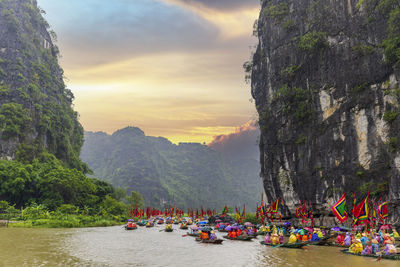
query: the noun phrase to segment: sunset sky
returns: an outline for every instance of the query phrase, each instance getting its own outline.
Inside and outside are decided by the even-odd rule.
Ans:
[[[75,93],[75,108],[80,114],[80,120],[86,131],[104,131],[110,133],[127,126],[138,126],[148,135],[155,136],[163,136],[174,142],[211,142],[216,135],[234,132],[236,128],[257,117],[254,104],[250,102],[250,86],[245,84],[242,64],[250,58],[252,47],[258,42],[252,35],[253,24],[259,13],[259,0],[60,0],[38,0],[38,5],[46,11],[46,18],[58,36],[58,44],[62,57],[59,61],[65,72],[67,86]]]

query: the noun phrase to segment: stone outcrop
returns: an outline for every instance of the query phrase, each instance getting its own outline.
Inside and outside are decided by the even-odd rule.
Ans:
[[[42,11],[37,5],[36,0],[0,0],[0,158],[7,159],[18,159],[25,162],[31,161],[44,151],[51,153],[71,167],[86,171],[88,167],[79,160],[79,155],[83,140],[83,129],[78,120],[78,115],[72,108],[73,94],[65,86],[63,79],[63,72],[58,63],[58,49],[53,41],[56,37],[54,32],[50,30],[49,26],[42,16]]]
[[[252,73],[252,93],[258,112],[261,131],[260,146],[262,168],[261,173],[269,202],[279,197],[284,199],[286,213],[293,216],[295,207],[305,200],[311,201],[317,214],[328,215],[331,205],[347,192],[349,209],[355,191],[359,200],[369,192],[377,199],[388,196],[390,201],[391,221],[400,223],[400,164],[398,103],[400,94],[398,60],[392,58],[387,44],[383,45],[393,33],[389,19],[392,15],[380,0],[333,0],[329,1],[297,0],[264,0],[262,4],[258,25],[259,44],[253,58]]]

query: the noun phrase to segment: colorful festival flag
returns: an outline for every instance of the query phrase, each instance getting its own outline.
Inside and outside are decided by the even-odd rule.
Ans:
[[[334,214],[339,221],[340,223],[344,223],[348,218],[348,215],[346,209],[346,196],[344,193],[343,195],[339,200],[332,208],[332,210]]]
[[[368,195],[360,204],[355,207],[355,214],[354,212],[355,222],[352,224],[356,225],[361,224],[365,222],[369,223],[369,204],[368,206],[369,200],[368,202],[369,196],[369,192]]]
[[[377,210],[378,210],[379,217],[381,222],[383,223],[384,221],[388,216],[388,202],[386,201],[382,203],[378,206]]]
[[[270,207],[270,213],[276,214],[277,212],[278,214],[279,204],[279,199],[280,201],[279,197]]]

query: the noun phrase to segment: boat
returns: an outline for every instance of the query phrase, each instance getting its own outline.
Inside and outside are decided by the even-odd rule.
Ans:
[[[149,228],[154,227],[154,224],[146,224],[146,228]]]
[[[198,232],[197,234],[192,233],[194,234],[192,234],[188,232],[187,233],[188,236],[198,237],[199,236]]]
[[[370,255],[366,255],[356,254],[351,252],[347,249],[340,250],[342,253],[351,255],[356,256],[366,257],[375,258],[379,258],[391,260],[400,260],[400,253],[399,253],[392,255],[378,255],[374,254]]]
[[[125,229],[128,230],[133,230],[137,229],[137,226],[133,226],[129,227],[126,225],[125,224]]]
[[[180,229],[185,230],[189,229],[188,228],[188,226],[187,225],[184,225],[180,226]]]
[[[171,228],[167,229],[165,229],[165,232],[173,232],[173,229]]]
[[[201,243],[217,244],[221,244],[224,240],[220,239],[212,239],[214,240],[208,239],[202,239],[197,237],[196,240],[197,241]]]
[[[224,235],[226,236],[223,236],[223,238],[230,239],[230,240],[245,241],[250,241],[255,237],[251,236],[241,236],[234,238],[227,236],[229,235]]]
[[[265,241],[260,241],[260,244],[268,246],[276,247],[280,247],[289,248],[299,249],[303,247],[308,245],[309,244],[308,242],[304,242],[288,243],[280,244],[276,245],[270,244],[265,243]]]
[[[332,237],[330,236],[326,236],[322,238],[318,241],[308,241],[309,243],[309,245],[313,245],[320,246],[328,245],[328,240]]]

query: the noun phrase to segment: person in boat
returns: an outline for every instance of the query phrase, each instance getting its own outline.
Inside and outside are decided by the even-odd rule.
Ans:
[[[344,234],[339,233],[336,240],[336,243],[341,246],[344,246],[344,243],[345,239],[343,235]]]
[[[129,228],[133,227],[132,226],[132,221],[128,221],[127,226]]]
[[[312,235],[311,241],[314,242],[320,241],[320,239],[316,231],[314,231]]]
[[[379,244],[377,240],[376,239],[372,239],[371,244],[372,242],[372,253],[375,254],[379,252],[380,250]]]
[[[284,236],[282,230],[279,234],[279,240],[280,244],[284,244]]]
[[[393,237],[396,239],[400,238],[399,237],[399,235],[396,229],[394,228],[392,229]]]
[[[383,251],[384,255],[388,256],[389,255],[397,254],[397,250],[396,248],[391,241],[387,241],[386,245]]]
[[[364,248],[366,244],[369,240],[365,233],[362,233],[362,236],[360,240],[361,240],[363,246]]]
[[[289,243],[292,244],[297,242],[297,238],[294,233],[291,233],[289,239]]]
[[[271,242],[271,238],[269,234],[270,233],[266,233],[264,241],[266,244],[270,244]]]
[[[254,232],[252,228],[248,228],[247,233],[247,235],[251,235],[249,236],[254,235]]]
[[[237,229],[237,236],[238,236],[242,235],[242,231],[239,227],[239,229]]]
[[[363,251],[363,247],[360,239],[356,239],[356,242],[351,245],[349,249],[350,252],[355,254],[359,254]]]
[[[365,248],[364,249],[361,253],[361,255],[371,255],[373,253],[372,242],[370,241],[369,240],[366,244]]]
[[[210,240],[216,240],[217,238],[216,233],[215,235],[215,231],[211,231],[210,238]]]
[[[201,238],[204,240],[209,240],[210,238],[209,234],[206,232],[202,232]]]
[[[298,241],[301,241],[302,239],[302,237],[299,232],[297,232],[296,237]]]
[[[321,229],[318,228],[317,233],[317,234],[320,239],[324,237],[323,233],[322,233]]]
[[[172,229],[172,225],[171,224],[167,224],[165,228],[165,230],[171,230]]]
[[[384,238],[383,244],[385,245],[390,241],[391,243],[391,239],[389,235],[390,234],[386,234],[385,233]]]
[[[307,234],[303,234],[305,235],[302,235],[302,237],[301,241],[303,242],[307,242],[308,241],[308,237]]]
[[[351,245],[351,239],[349,231],[348,233],[347,231],[346,236],[344,240],[344,245],[348,247]]]
[[[279,233],[277,232],[277,228],[276,225],[273,225],[272,229],[272,233],[275,234]]]
[[[271,237],[271,243],[272,245],[276,245],[280,244],[279,238],[277,234],[275,233],[273,233]]]
[[[355,236],[356,239],[361,239],[362,236],[360,232],[357,232]]]

